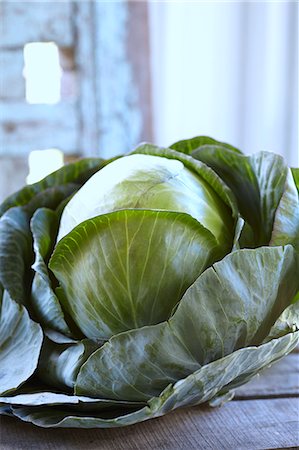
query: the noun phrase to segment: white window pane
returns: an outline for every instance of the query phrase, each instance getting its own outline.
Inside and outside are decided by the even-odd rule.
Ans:
[[[24,60],[25,64],[24,69],[24,75],[26,82],[26,99],[28,103],[35,103],[54,104],[60,101],[61,97],[61,80],[62,72],[59,60],[59,50],[56,44],[50,42],[46,43],[38,42],[29,43],[24,46]]]
[[[51,148],[53,149],[35,150],[30,152],[28,161],[29,165],[29,174],[26,180],[27,184],[31,184],[41,180],[46,176],[62,167],[64,163],[64,157],[63,152],[58,149]]]

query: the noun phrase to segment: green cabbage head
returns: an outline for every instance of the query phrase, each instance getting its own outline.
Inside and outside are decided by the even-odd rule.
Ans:
[[[233,146],[205,137],[198,137],[163,148],[144,143],[129,154],[109,160],[87,158],[68,165],[35,184],[26,187],[9,197],[0,208],[0,413],[11,415],[43,427],[112,427],[128,425],[162,415],[178,407],[208,402],[215,405],[232,398],[234,389],[292,350],[299,342],[299,169],[289,169],[280,156],[267,152],[246,156]]]

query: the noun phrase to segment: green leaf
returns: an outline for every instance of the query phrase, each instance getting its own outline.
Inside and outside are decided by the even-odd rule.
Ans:
[[[126,332],[113,337],[98,350],[94,352],[80,370],[75,388],[77,394],[129,400],[144,400],[157,395],[169,384],[187,376],[201,367],[230,353],[239,348],[261,343],[269,333],[270,329],[283,310],[290,304],[298,288],[298,280],[296,274],[296,261],[294,249],[290,245],[284,248],[260,248],[253,250],[241,250],[233,252],[204,272],[186,292],[173,316],[166,322],[160,324]]]
[[[239,217],[236,223],[234,238],[233,242],[233,246],[232,251],[239,250],[240,248],[240,238],[245,225],[244,219],[240,216]]]
[[[76,192],[80,187],[80,185],[73,183],[69,183],[64,185],[51,187],[37,193],[23,208],[28,214],[30,217],[38,208],[42,208],[44,207],[52,209],[56,209],[61,203],[69,200],[70,196]]]
[[[34,259],[34,255],[32,247],[32,237],[30,227],[30,221],[32,213],[41,206],[45,205],[54,208],[67,196],[74,190],[74,186],[65,185],[59,187],[51,188],[39,193],[32,199],[28,205],[21,207],[12,207],[3,214],[0,219],[0,281],[13,299],[21,303],[26,303],[30,294],[30,290],[33,274],[31,267]],[[76,189],[79,187],[75,185]]]
[[[261,226],[263,227],[265,243],[266,244],[270,241],[272,232],[275,215],[276,210],[284,192],[287,174],[288,169],[282,157],[268,152],[259,152],[248,157],[249,160],[257,179],[260,193],[260,208],[262,221]]]
[[[32,284],[30,306],[34,312],[39,321],[44,327],[48,327],[58,331],[69,336],[73,335],[66,321],[59,301],[53,289],[47,264],[55,243],[59,224],[59,215],[55,212],[49,209],[41,208],[36,211],[31,220],[31,227],[34,244],[35,260],[33,267],[35,273]]]
[[[285,309],[271,328],[270,332],[265,339],[265,343],[271,340],[285,335],[291,332],[295,332],[295,331],[299,330],[299,302],[297,298],[297,301],[289,306]]]
[[[292,301],[292,303],[296,303],[299,299],[299,290]]]
[[[230,193],[225,185],[210,168],[186,155],[181,154],[172,150],[162,149],[152,146],[143,146],[137,149],[135,153],[119,159],[113,162],[96,173],[67,204],[63,212],[57,239],[58,241],[80,223],[93,217],[122,209],[148,209],[183,212],[192,216],[213,233],[220,244],[226,246],[228,252],[232,244],[233,229],[235,222],[232,217],[236,218],[237,212],[234,204],[230,203]],[[140,154],[146,148],[146,153]]]
[[[221,261],[206,270],[186,292],[172,320],[172,324],[176,331],[176,335],[184,342],[196,360],[202,365],[226,355],[239,348],[260,344],[268,334],[273,324],[283,311],[291,302],[298,288],[299,280],[296,275],[297,269],[297,261],[295,252],[292,246],[282,247],[262,247],[252,250],[244,249],[228,255]],[[197,334],[197,329],[201,330],[202,340],[198,341],[192,337]]]
[[[212,234],[191,216],[182,213],[148,210],[121,210],[116,212],[96,217],[83,222],[58,243],[48,265],[59,281],[64,292],[63,305],[85,336],[91,339],[106,339],[119,332],[168,319],[173,308],[190,285],[209,264],[220,256],[216,241]]]
[[[271,240],[269,245],[273,246],[278,245],[285,245],[289,243],[295,247],[299,255],[299,196],[290,170],[289,168],[283,194],[276,210],[275,215]]]
[[[32,242],[32,238],[29,225],[30,218],[25,210],[21,207],[13,207],[0,218],[0,282],[7,291],[12,299],[20,303],[26,303],[29,295],[29,290],[31,282],[32,276],[30,268],[33,260]]]
[[[220,200],[215,204],[213,201],[213,207],[222,219],[223,225],[218,233],[214,234],[220,245],[226,247],[226,252],[232,249],[232,236],[235,234],[233,230],[236,225],[236,221],[238,220],[239,214],[235,198],[232,192],[218,175],[206,165],[187,155],[171,149],[163,148],[148,144],[142,144],[134,150],[133,154],[145,154],[164,157],[170,159],[174,159],[183,163],[185,167],[194,172],[203,182],[207,183],[208,187],[213,189],[213,190]],[[200,220],[201,223],[213,232],[209,224],[204,222],[204,220]]]
[[[59,344],[64,344],[77,343],[78,341],[77,339],[73,338],[72,338],[54,330],[49,328],[46,328],[44,331],[46,337],[48,337],[51,341],[56,343]]]
[[[192,154],[193,157],[207,164],[219,175],[235,194],[240,212],[243,217],[252,230],[245,227],[243,234],[243,246],[258,246],[268,244],[271,238],[275,212],[277,208],[284,191],[287,172],[287,168],[283,160],[280,156],[266,152],[261,152],[248,157],[241,155],[229,150],[208,145],[195,150]],[[251,235],[253,231],[253,238]]]
[[[98,170],[105,164],[104,160],[97,158],[86,158],[67,165],[49,175],[39,182],[26,186],[6,199],[0,207],[0,216],[11,207],[27,205],[35,196],[49,188],[57,187],[61,188],[62,185],[66,185],[70,183],[75,183],[79,186],[85,182],[92,174]],[[40,204],[36,207],[49,206],[45,204]]]
[[[98,399],[61,393],[44,391],[37,392],[17,394],[13,396],[0,397],[0,401],[3,405],[36,407],[41,406],[60,406],[67,408],[72,407],[73,411],[92,410],[90,411],[105,410],[111,408],[115,408],[143,406],[143,403],[137,402],[118,401],[106,399]]]
[[[15,390],[29,378],[34,372],[36,368],[43,339],[43,334],[39,325],[31,320],[26,309],[11,299],[6,291],[4,291],[1,302],[0,321],[0,394],[4,394]]]
[[[299,168],[293,168],[291,169],[292,173],[295,183],[296,187],[297,187],[298,193],[299,195]]]
[[[242,153],[241,151],[234,147],[229,144],[218,141],[210,137],[204,136],[199,136],[190,139],[184,140],[179,141],[171,145],[170,148],[183,153],[187,154],[191,154],[193,150],[197,149],[205,145],[211,145],[216,146],[227,149],[233,151],[237,153]]]
[[[12,408],[14,415],[25,422],[31,422],[38,426],[46,428],[66,427],[75,428],[112,428],[130,425],[144,421],[153,417],[149,407],[147,406],[136,411],[131,412],[131,407],[129,410],[123,409],[112,412],[101,412],[87,413],[83,411],[79,413],[61,406],[60,408],[56,407],[16,407]]]
[[[14,416],[9,405],[1,405],[0,403],[0,415],[5,415],[10,417],[14,417]]]
[[[186,378],[166,387],[164,391],[157,397],[150,399],[147,406],[132,412],[117,409],[113,412],[85,411],[78,412],[71,410],[65,406],[59,405],[59,407],[39,406],[13,407],[12,411],[16,417],[41,427],[111,428],[135,424],[153,418],[161,416],[179,407],[197,405],[208,401],[216,397],[219,393],[227,391],[243,383],[280,358],[291,351],[299,343],[299,332],[293,333],[257,347],[250,347],[239,350],[225,357],[204,366]]]
[[[157,156],[161,156],[170,159],[175,159],[180,161],[188,168],[204,180],[215,192],[219,196],[223,203],[222,207],[223,211],[227,210],[227,218],[228,224],[231,220],[230,217],[238,218],[238,209],[235,200],[235,198],[231,191],[218,175],[206,165],[190,156],[168,148],[163,148],[150,144],[140,144],[131,154],[147,154]]]
[[[261,222],[260,208],[259,207],[260,199],[257,180],[248,160],[247,157],[238,154],[229,150],[222,149],[217,147],[207,145],[195,151],[191,155],[196,159],[202,161],[213,169],[225,182],[235,194],[240,212],[244,218],[254,230],[259,230]]]
[[[32,238],[30,228],[30,221],[32,213],[41,206],[46,206],[54,208],[67,196],[76,189],[78,189],[78,185],[69,185],[57,186],[38,193],[34,197],[30,197],[29,203],[22,207],[18,206],[12,206],[13,202],[8,205],[9,202],[4,202],[2,210],[6,210],[0,218],[0,281],[13,299],[24,304],[29,296],[29,290],[31,283],[33,274],[31,270],[31,265],[34,259],[32,244]],[[25,194],[23,201],[27,198]]]
[[[80,342],[65,344],[58,344],[53,342],[47,338],[45,338],[40,356],[37,370],[37,374],[42,381],[50,386],[54,386],[59,388],[68,390],[73,388],[81,365],[85,362],[92,352],[98,349],[99,345],[92,341],[85,339]]]
[[[106,398],[145,401],[154,396],[159,395],[164,388],[170,383],[174,383],[199,369],[201,365],[192,355],[182,339],[176,337],[176,330],[172,328],[171,323],[165,322],[153,326],[149,326],[119,334],[113,337],[99,349],[93,353],[82,367],[79,372],[75,387],[75,394],[80,395],[98,396]],[[197,336],[192,335],[195,341]]]
[[[245,383],[261,371],[293,350],[299,342],[299,332],[295,332],[256,347],[249,347],[240,349],[222,358],[212,362],[204,366],[200,369],[183,380],[179,380],[174,386],[167,387],[160,395],[149,402],[153,415],[162,415],[178,407],[196,405],[206,402],[214,398],[218,394],[227,392]]]

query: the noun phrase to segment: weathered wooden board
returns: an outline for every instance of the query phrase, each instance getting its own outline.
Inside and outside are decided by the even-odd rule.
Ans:
[[[24,99],[25,95],[25,80],[23,76],[24,61],[23,56],[23,51],[19,49],[20,50],[0,50],[0,99]]]
[[[108,157],[129,151],[140,142],[145,140],[150,141],[152,137],[151,116],[150,60],[148,24],[148,5],[144,2],[74,2],[62,0],[55,2],[31,2],[13,1],[0,3],[0,58],[1,70],[0,85],[2,104],[0,108],[0,155],[20,156],[28,154],[31,150],[53,147],[58,147],[67,154],[82,154],[86,156],[99,156]],[[54,41],[59,47],[62,68],[61,91],[62,101],[57,105],[28,105],[25,101],[25,84],[23,76],[23,47],[27,42]]]
[[[78,112],[80,116],[80,124],[81,128],[79,138],[79,147],[82,153],[88,156],[95,156],[99,155],[99,125],[98,108],[95,101],[96,85],[96,76],[102,76],[96,73],[95,58],[94,34],[92,30],[94,13],[94,5],[90,2],[77,2],[75,9],[75,24],[77,32],[77,40],[75,49],[77,69],[80,76],[80,87],[79,85],[80,94],[78,100]],[[85,63],[88,59],[88,64]]]
[[[0,47],[5,48],[14,48],[24,46],[27,42],[50,41],[54,41],[59,45],[68,47],[73,45],[74,38],[72,18],[73,6],[73,2],[65,0],[52,2],[42,1],[38,2],[32,1],[6,1],[0,3],[0,15],[1,19],[0,36]]]
[[[150,46],[149,39],[150,32],[149,29],[149,7],[147,2],[134,2],[128,2],[128,25],[127,54],[132,66],[132,71],[134,83],[138,88],[137,103],[142,115],[142,121],[139,139],[141,141],[151,141],[153,137],[152,122],[152,103],[151,80]]]
[[[28,154],[31,150],[50,148],[58,148],[65,152],[74,154],[78,152],[78,135],[79,131],[78,122],[78,116],[76,113],[76,102],[64,102],[54,105],[31,105],[24,102],[10,102],[5,104],[0,104],[0,154],[21,155]]]
[[[146,32],[147,28],[146,15],[147,2],[140,2],[139,6],[133,7],[132,2],[126,1],[122,2],[92,2],[94,18],[94,26],[92,31],[94,35],[94,41],[101,44],[94,46],[94,59],[96,72],[95,83],[95,98],[97,107],[98,135],[99,139],[97,144],[100,156],[109,157],[129,151],[142,140],[151,140],[150,132],[144,121],[145,106],[141,106],[150,96],[149,76],[140,83],[140,78],[134,74],[134,68],[143,66],[143,70],[149,72],[149,64],[148,45],[141,50],[142,45],[148,38]],[[133,10],[138,13],[138,17],[131,16]],[[137,25],[138,18],[143,21]]]
[[[20,422],[8,417],[1,418],[1,436],[0,441],[2,450],[28,450],[39,449],[56,450],[97,449],[110,450],[114,449],[121,450],[159,450],[164,449],[175,450],[179,449],[248,450],[283,448],[295,448],[299,445],[298,426],[298,399],[274,399],[268,400],[233,401],[220,408],[214,409],[207,407],[196,407],[177,411],[163,417],[126,428],[106,430],[50,429],[39,429],[33,425]]]
[[[18,157],[10,158],[6,156],[0,156],[0,172],[1,176],[0,191],[0,204],[9,195],[18,190],[25,185],[28,172],[28,161],[27,157]]]

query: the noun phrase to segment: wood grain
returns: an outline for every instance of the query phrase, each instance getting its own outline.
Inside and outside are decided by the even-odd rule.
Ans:
[[[5,156],[1,156],[1,150],[0,152],[0,171],[1,175],[0,190],[0,203],[2,203],[6,197],[18,190],[22,188],[25,184],[29,169],[28,168],[28,162],[27,157],[21,157],[21,156],[13,158]]]
[[[50,148],[59,148],[67,154],[78,153],[78,116],[76,112],[76,103],[71,101],[53,105],[33,105],[18,101],[11,101],[0,105],[0,154],[15,156],[27,155],[31,150]]]
[[[1,2],[0,7],[1,24],[0,31],[0,47],[9,48],[14,48],[24,46],[27,42],[48,41],[53,41],[62,46],[72,46],[74,38],[72,23],[72,12],[73,5],[71,1],[63,0],[65,1],[47,2],[9,1]]]
[[[150,50],[150,45],[149,38],[150,34],[149,25],[149,7],[148,2],[128,2],[128,29],[127,50],[128,58],[132,66],[132,73],[134,85],[138,86],[137,103],[139,108],[142,113],[142,125],[139,138],[140,143],[141,141],[153,142],[152,115],[152,104],[151,81]]]
[[[160,418],[129,427],[110,430],[46,429],[40,429],[30,424],[21,422],[8,417],[1,417],[0,422],[0,446],[1,450],[76,450],[89,449],[118,450],[165,450],[193,449],[234,450],[290,449],[299,448],[299,399],[295,379],[298,375],[298,353],[293,353],[280,362],[274,365],[258,378],[239,390],[244,397],[264,394],[270,396],[274,393],[282,398],[254,399],[233,400],[220,408],[211,408],[206,405],[190,408],[182,409]],[[283,397],[290,392],[294,394],[293,398]]]
[[[39,429],[30,424],[22,423],[6,416],[1,419],[1,450],[29,450],[42,448],[52,450],[101,449],[105,450],[118,449],[130,450],[135,449],[221,449],[247,450],[295,447],[299,445],[298,426],[298,399],[273,399],[271,400],[233,401],[218,409],[214,409],[207,407],[196,407],[177,411],[161,418],[150,421],[126,428],[97,430],[59,429]]]
[[[96,69],[96,62],[94,57],[95,49],[94,34],[93,30],[94,16],[93,4],[90,2],[75,2],[75,23],[77,40],[75,49],[77,70],[80,75],[80,80],[78,104],[80,119],[80,125],[81,131],[79,135],[78,147],[83,155],[90,156],[97,156],[99,152],[99,128],[100,122],[97,105],[95,101],[96,83],[96,78],[98,75]],[[85,63],[88,59],[88,64]]]
[[[4,68],[0,75],[0,98],[4,100],[0,106],[0,155],[24,156],[33,150],[55,147],[67,154],[80,154],[86,156],[100,156],[108,158],[131,150],[141,141],[152,139],[151,117],[148,12],[148,5],[144,2],[76,2],[62,0],[55,2],[0,2],[0,65]],[[25,85],[23,75],[23,46],[29,42],[47,42],[54,41],[59,47],[61,64],[63,69],[61,84],[61,102],[55,105],[39,104],[25,104]]]
[[[0,96],[1,100],[12,99],[25,99],[25,80],[23,76],[24,62],[23,53],[23,49],[17,49],[13,50],[0,50]]]

